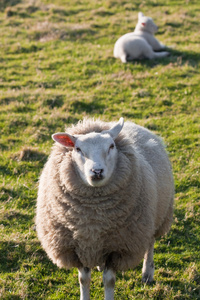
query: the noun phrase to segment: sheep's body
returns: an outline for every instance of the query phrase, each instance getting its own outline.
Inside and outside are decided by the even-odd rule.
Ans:
[[[157,26],[154,24],[152,19],[148,17],[145,17],[142,13],[138,13],[138,23],[134,31],[135,32],[128,33],[120,37],[115,44],[114,49],[114,58],[120,58],[123,63],[136,59],[141,59],[146,58],[150,59],[162,57],[169,55],[169,53],[165,51],[159,52],[154,51],[159,51],[165,49],[165,46],[157,40],[154,36],[154,34],[157,30]]]
[[[116,166],[110,180],[106,185],[98,187],[87,186],[79,176],[72,158],[72,149],[68,149],[59,145],[55,145],[47,163],[41,175],[38,194],[36,223],[38,235],[43,247],[52,261],[60,267],[68,268],[76,267],[80,269],[84,267],[90,268],[101,266],[114,271],[123,270],[136,267],[154,242],[155,238],[165,233],[169,230],[172,221],[174,189],[171,167],[165,150],[160,139],[146,129],[130,122],[126,122],[115,142],[118,153]],[[67,130],[71,135],[84,134],[91,132],[101,132],[110,128],[114,124],[90,120],[86,120]]]

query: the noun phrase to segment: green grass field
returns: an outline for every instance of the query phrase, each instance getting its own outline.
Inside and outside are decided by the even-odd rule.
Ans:
[[[51,263],[42,249],[36,235],[34,221],[38,179],[52,147],[51,134],[58,131],[86,116],[99,117],[107,121],[118,120],[121,115],[127,120],[131,120],[152,130],[164,138],[173,167],[176,189],[174,223],[169,234],[157,241],[155,249],[155,283],[149,286],[141,284],[141,263],[136,269],[117,275],[115,299],[200,299],[200,201],[199,196],[200,178],[199,174],[200,106],[200,38],[199,30],[200,8],[199,0],[137,0],[133,1],[123,0],[57,0],[53,1],[43,0],[0,0],[0,7],[0,104],[0,241],[0,299],[79,299],[79,287],[76,270],[66,271],[58,268]],[[159,29],[156,36],[160,41],[169,46],[171,55],[167,58],[150,61],[136,61],[125,65],[113,58],[113,45],[120,35],[134,30],[139,10],[153,18]],[[103,299],[102,274],[94,270],[92,274],[91,299]]]

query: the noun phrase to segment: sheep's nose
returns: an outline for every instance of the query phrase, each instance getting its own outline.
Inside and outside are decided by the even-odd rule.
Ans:
[[[102,174],[104,170],[102,169],[92,169],[92,172],[96,175],[98,176]]]

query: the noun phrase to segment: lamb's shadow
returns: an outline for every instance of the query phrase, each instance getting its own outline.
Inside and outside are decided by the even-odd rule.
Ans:
[[[197,66],[200,61],[200,54],[196,52],[192,51],[181,51],[174,49],[168,48],[169,53],[170,51],[170,56],[168,58],[173,62],[177,62],[177,58],[180,65],[188,64],[192,66]]]

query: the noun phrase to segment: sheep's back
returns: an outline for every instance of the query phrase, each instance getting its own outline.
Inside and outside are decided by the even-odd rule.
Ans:
[[[165,226],[169,229],[172,219],[173,206],[174,192],[174,183],[173,179],[172,168],[164,145],[162,140],[157,136],[145,128],[130,122],[126,122],[124,128],[125,133],[132,142],[133,147],[141,156],[140,160],[143,161],[145,160],[148,165],[152,168],[152,171],[155,177],[155,181],[157,194],[156,214],[157,216],[155,220],[155,227],[158,229],[162,224],[169,211],[171,210],[171,215],[169,219],[169,226]],[[148,174],[145,174],[145,168],[141,168],[144,170],[144,180],[149,181]],[[165,233],[161,231],[163,235]]]

